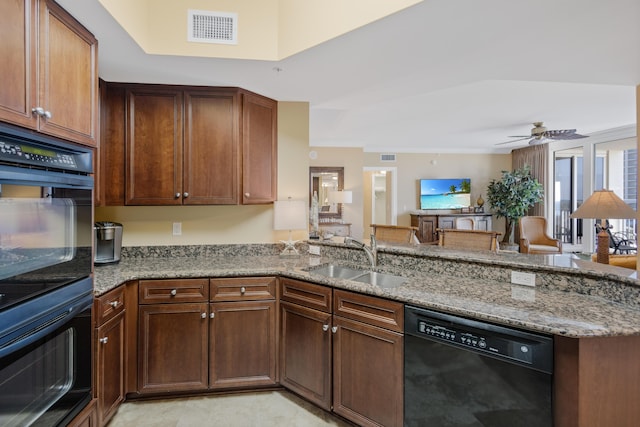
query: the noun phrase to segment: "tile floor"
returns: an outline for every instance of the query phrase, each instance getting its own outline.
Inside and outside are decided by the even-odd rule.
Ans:
[[[229,395],[191,397],[163,400],[130,401],[121,405],[108,427],[142,427],[146,426],[161,427],[221,426],[228,427],[323,427],[327,426],[346,427],[350,425],[286,391],[269,391],[265,392],[245,393]]]

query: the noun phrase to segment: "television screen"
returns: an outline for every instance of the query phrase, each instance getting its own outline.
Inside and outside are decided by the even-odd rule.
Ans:
[[[420,179],[420,209],[426,210],[429,209],[458,209],[471,206],[470,182],[470,178],[458,178],[454,179]]]

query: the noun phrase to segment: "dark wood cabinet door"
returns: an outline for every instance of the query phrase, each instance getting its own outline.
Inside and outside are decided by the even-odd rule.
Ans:
[[[275,300],[261,301],[223,302],[211,304],[211,312],[213,316],[210,326],[210,363],[209,367],[210,387],[215,389],[224,388],[251,387],[271,385],[276,384],[276,304]]]
[[[36,72],[37,32],[36,24],[37,12],[37,2],[33,0],[5,0],[0,3],[0,28],[2,28],[2,41],[0,45],[0,82],[0,120],[32,128],[37,128],[37,116],[32,115],[31,109],[36,105],[37,99]]]
[[[331,410],[331,340],[331,314],[329,313],[282,301],[280,305],[281,322],[280,345],[280,383],[285,387],[300,395],[311,402],[326,410]]]
[[[403,339],[402,334],[340,317],[335,315],[333,320],[336,331],[333,335],[333,411],[361,426],[403,426]]]
[[[98,98],[97,39],[52,0],[41,0],[39,18],[39,102],[39,106],[50,112],[52,117],[39,119],[39,131],[94,147],[97,143],[98,117]]]
[[[215,204],[238,204],[239,195],[240,167],[239,145],[240,141],[239,108],[239,98],[236,90],[223,89],[217,90],[212,89],[200,91],[185,91],[184,157],[184,192],[189,194],[184,199],[184,204],[210,205]]]
[[[97,206],[124,206],[125,200],[125,133],[126,99],[125,88],[120,85],[112,84],[101,81],[100,88],[100,136],[99,147],[96,159],[96,168],[95,197]]]
[[[208,378],[208,303],[177,303],[166,304],[139,305],[138,336],[138,391],[143,394],[148,393],[160,393],[178,391],[193,391],[207,389]]]
[[[411,215],[411,226],[418,227],[417,236],[420,242],[423,243],[437,242],[437,233],[436,233],[438,218],[437,216]]]
[[[96,375],[96,389],[98,401],[98,418],[101,425],[105,425],[115,413],[119,405],[124,399],[124,346],[125,340],[124,311],[120,311],[116,316],[97,328],[96,360],[97,364]]]
[[[159,88],[140,87],[127,89],[126,170],[126,205],[181,205],[183,200],[183,170],[182,166],[183,148],[183,127],[182,123],[183,91]]]
[[[242,147],[243,159],[242,182],[242,204],[261,204],[273,202],[277,196],[277,101],[244,91],[242,91]]]

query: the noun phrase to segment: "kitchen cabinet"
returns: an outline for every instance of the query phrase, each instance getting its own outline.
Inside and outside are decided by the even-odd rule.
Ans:
[[[421,243],[437,243],[438,239],[437,229],[446,229],[455,228],[456,219],[461,218],[471,218],[474,222],[474,230],[488,231],[492,231],[492,214],[484,214],[476,213],[474,214],[411,214],[411,225],[419,228],[416,234]]]
[[[140,280],[138,288],[138,392],[142,394],[205,390],[208,386],[208,312],[209,280],[204,279]]]
[[[275,277],[259,278],[199,279],[164,280],[141,280],[139,284],[139,305],[138,392],[142,394],[250,387],[271,386],[277,384]]]
[[[277,194],[277,102],[271,99],[247,91],[242,89],[242,156],[243,160],[242,167],[242,204],[261,204],[270,203],[276,200]]]
[[[110,83],[102,82],[101,94],[102,116],[99,163],[102,174],[99,178],[99,202],[105,205],[227,205],[269,203],[276,199],[277,159],[277,102],[238,88],[226,88]]]
[[[333,411],[361,426],[403,426],[403,304],[342,290],[334,290],[333,349]]]
[[[280,286],[281,347],[280,354],[280,383],[284,386],[325,410],[331,410],[332,403],[331,394],[332,339],[330,330],[332,323],[332,289],[323,286],[290,279],[281,279]]]
[[[96,146],[98,125],[98,97],[97,40],[70,15],[52,0],[11,0],[0,3],[0,26],[3,30],[3,42],[0,46],[0,55],[3,59],[0,70],[4,82],[0,88],[0,120],[29,128],[50,135],[90,146]]]
[[[94,309],[96,325],[95,361],[96,365],[95,374],[95,393],[97,397],[97,414],[100,425],[106,425],[124,400],[124,370],[125,326],[124,317],[125,313],[124,288],[119,287],[94,300]]]
[[[325,287],[291,279],[281,279],[281,286],[281,384],[323,408],[328,409],[361,426],[401,426],[403,421],[403,304],[342,290],[333,290]]]
[[[97,427],[102,425],[98,421],[96,406],[97,406],[96,399],[93,399],[66,427]]]

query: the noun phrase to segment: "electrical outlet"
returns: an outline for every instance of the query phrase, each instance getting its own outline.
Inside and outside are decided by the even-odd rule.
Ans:
[[[182,223],[180,222],[174,222],[173,225],[173,235],[176,236],[182,235]]]
[[[309,245],[309,254],[314,255],[321,255],[320,251],[320,247],[315,245]]]
[[[516,284],[528,286],[535,286],[535,273],[527,273],[523,272],[511,271],[511,283]]]

